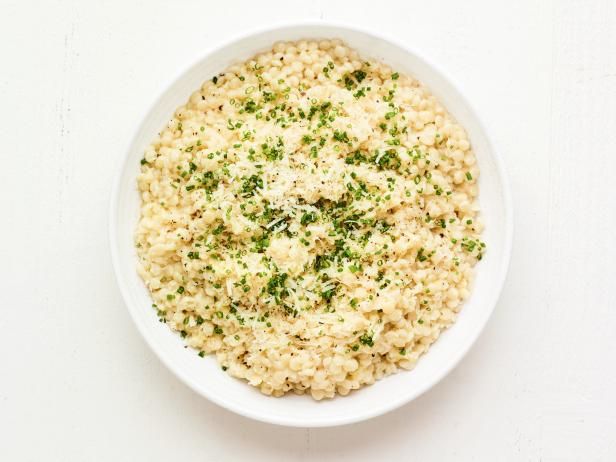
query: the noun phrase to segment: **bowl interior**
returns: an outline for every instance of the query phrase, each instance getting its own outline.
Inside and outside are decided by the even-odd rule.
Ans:
[[[278,424],[300,426],[326,426],[354,422],[381,414],[413,399],[433,385],[455,366],[480,333],[496,303],[508,265],[511,236],[511,207],[501,166],[479,121],[463,97],[442,74],[424,59],[392,42],[368,33],[345,27],[318,24],[283,27],[260,32],[235,41],[212,52],[186,71],[164,92],[147,113],[132,141],[120,173],[112,199],[110,228],[112,255],[118,281],[127,305],[138,328],[152,349],[171,370],[198,393],[235,412],[260,420]],[[435,343],[413,371],[398,373],[344,397],[317,402],[306,396],[289,395],[283,398],[269,398],[252,387],[223,373],[214,358],[199,358],[192,349],[184,349],[182,340],[164,324],[159,323],[151,304],[149,294],[136,272],[136,254],[133,245],[133,236],[139,213],[140,204],[135,180],[144,149],[173,114],[202,83],[234,62],[242,61],[280,40],[295,40],[303,38],[340,38],[362,55],[386,62],[395,69],[412,75],[423,81],[452,114],[468,131],[481,171],[479,184],[481,213],[486,225],[484,236],[488,251],[476,268],[476,277],[471,297],[465,304],[457,322]]]

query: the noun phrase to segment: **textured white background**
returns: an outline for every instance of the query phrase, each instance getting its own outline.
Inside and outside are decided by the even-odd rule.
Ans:
[[[0,0],[0,274],[0,461],[160,461],[165,460],[252,461],[535,461],[616,461],[616,1],[384,1],[372,2],[302,1],[207,1],[27,2]],[[459,367],[429,393],[391,414],[363,423],[335,429],[288,429],[252,422],[206,402],[174,378],[147,348],[131,322],[114,281],[107,243],[107,206],[115,168],[143,111],[168,81],[210,47],[248,29],[286,20],[320,18],[354,23],[393,35],[434,60],[457,80],[484,118],[510,174],[516,217],[513,259],[504,292],[486,331]]]

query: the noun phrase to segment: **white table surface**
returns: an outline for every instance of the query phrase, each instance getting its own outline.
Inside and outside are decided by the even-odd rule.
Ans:
[[[616,12],[616,1],[476,1],[370,2],[305,1],[292,6],[286,1],[68,1],[28,2],[0,0],[0,209],[2,213],[0,256],[0,460],[5,461],[379,461],[576,461],[616,461]],[[248,29],[279,21],[317,18],[345,21],[392,34],[431,58],[455,78],[485,119],[510,175],[515,211],[514,249],[508,280],[494,315],[474,348],[455,370],[430,392],[399,410],[364,423],[332,429],[288,429],[246,420],[205,401],[177,380],[149,350],[131,322],[112,275],[107,236],[107,209],[115,168],[141,115],[168,81],[210,47]]]

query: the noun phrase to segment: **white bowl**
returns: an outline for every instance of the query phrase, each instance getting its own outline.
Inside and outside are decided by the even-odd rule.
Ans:
[[[476,340],[494,309],[508,268],[512,237],[512,208],[509,190],[501,162],[475,112],[459,90],[430,62],[405,46],[375,34],[351,27],[321,23],[302,23],[263,30],[229,42],[211,51],[178,77],[157,99],[139,125],[118,174],[110,205],[110,239],[112,258],[119,286],[132,317],[138,329],[152,349],[170,370],[195,391],[214,402],[241,415],[275,424],[304,427],[332,426],[361,421],[390,411],[414,399],[434,385],[456,365]],[[479,182],[481,211],[486,227],[483,237],[489,250],[476,268],[476,278],[470,299],[466,303],[456,323],[440,337],[412,371],[401,371],[347,396],[316,402],[307,396],[288,395],[282,398],[268,397],[246,383],[224,373],[213,358],[201,358],[191,349],[183,348],[183,341],[164,324],[158,322],[149,294],[136,271],[136,255],[133,243],[133,236],[139,213],[140,201],[136,187],[136,177],[144,149],[171,117],[173,113],[202,83],[234,62],[242,61],[280,41],[295,40],[305,38],[340,38],[363,55],[385,62],[397,70],[413,75],[425,83],[450,112],[467,130],[476,154],[481,173]]]

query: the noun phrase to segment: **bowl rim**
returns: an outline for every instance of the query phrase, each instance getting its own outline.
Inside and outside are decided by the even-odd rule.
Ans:
[[[394,410],[418,398],[438,383],[456,367],[476,342],[494,312],[505,282],[510,263],[513,238],[513,205],[508,177],[500,154],[494,149],[494,145],[485,125],[475,107],[468,99],[458,83],[446,72],[432,61],[419,52],[391,36],[365,27],[338,21],[320,19],[315,20],[274,22],[236,34],[207,49],[185,66],[162,86],[160,91],[142,113],[123,154],[116,162],[108,212],[108,235],[113,271],[123,300],[138,331],[149,347],[166,367],[178,378],[193,391],[217,405],[242,416],[266,423],[284,426],[305,428],[312,427],[330,427],[350,424],[370,419]],[[180,370],[166,357],[141,324],[135,313],[135,307],[130,303],[129,290],[126,282],[120,277],[122,265],[120,259],[117,232],[118,207],[123,173],[128,167],[131,149],[148,116],[156,107],[163,96],[195,66],[212,55],[238,42],[263,33],[301,27],[324,27],[355,32],[384,41],[412,55],[432,70],[455,90],[461,102],[475,119],[478,127],[483,135],[497,172],[502,188],[502,195],[504,206],[504,225],[505,231],[503,253],[498,276],[498,286],[488,301],[489,309],[481,324],[477,326],[474,336],[428,381],[414,392],[396,399],[389,400],[386,404],[346,417],[325,418],[303,422],[299,419],[282,418],[263,414],[242,408],[236,403],[203,388]]]

